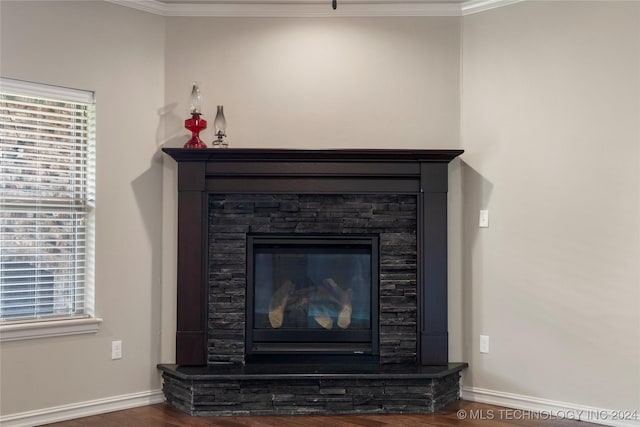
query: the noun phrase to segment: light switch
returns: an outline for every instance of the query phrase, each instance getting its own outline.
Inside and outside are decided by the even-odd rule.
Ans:
[[[480,210],[479,219],[479,227],[484,228],[488,228],[489,226],[489,211],[487,210]]]
[[[480,335],[480,344],[479,348],[481,354],[482,353],[488,354],[489,352],[489,336],[484,335]]]
[[[122,343],[121,339],[116,341],[112,341],[112,359],[114,360],[121,359],[122,357]]]

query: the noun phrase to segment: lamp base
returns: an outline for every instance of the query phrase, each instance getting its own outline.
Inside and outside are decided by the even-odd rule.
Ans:
[[[212,143],[212,148],[218,148],[222,149],[224,148],[228,148],[228,142],[223,140],[213,140]]]
[[[199,138],[199,133],[203,130],[207,128],[207,124],[206,120],[200,118],[200,114],[196,113],[192,113],[192,117],[185,120],[185,128],[192,132],[192,136],[190,140],[185,143],[184,148],[190,148],[198,149],[207,148],[206,144]]]
[[[195,135],[182,147],[190,149],[200,149],[207,148],[206,144],[196,135]]]

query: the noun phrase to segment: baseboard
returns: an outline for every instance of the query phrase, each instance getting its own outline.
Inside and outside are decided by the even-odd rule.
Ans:
[[[465,400],[496,405],[516,409],[520,411],[504,413],[506,419],[545,419],[551,416],[574,419],[597,424],[620,427],[640,427],[640,410],[632,408],[618,409],[614,410],[590,407],[582,405],[544,399],[467,386],[462,386],[461,398]],[[499,420],[501,414],[493,412],[492,416]],[[483,414],[473,414],[480,418]]]
[[[142,406],[164,402],[164,397],[161,390],[151,390],[148,391],[76,403],[72,404],[13,414],[5,416],[0,416],[0,424],[4,427],[30,427],[100,414]]]

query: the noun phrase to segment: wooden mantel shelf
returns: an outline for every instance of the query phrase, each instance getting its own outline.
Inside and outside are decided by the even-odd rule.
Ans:
[[[432,149],[421,150],[407,149],[347,149],[325,150],[289,149],[196,149],[172,148],[162,148],[164,152],[179,162],[224,161],[232,161],[236,160],[249,161],[353,161],[365,162],[369,161],[382,162],[386,161],[405,162],[449,162],[461,154],[464,150]]]

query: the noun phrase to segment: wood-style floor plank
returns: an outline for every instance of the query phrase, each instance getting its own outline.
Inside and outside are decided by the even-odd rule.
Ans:
[[[380,414],[370,415],[352,415],[302,416],[298,415],[286,416],[216,417],[191,417],[166,404],[158,404],[51,424],[47,427],[579,427],[590,427],[592,424],[566,419],[551,419],[545,414],[513,410],[496,406],[464,401],[457,401],[436,414],[418,415],[384,415]],[[465,416],[459,416],[459,412]]]

